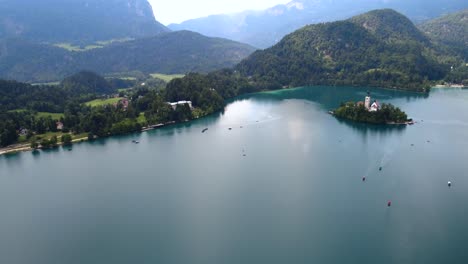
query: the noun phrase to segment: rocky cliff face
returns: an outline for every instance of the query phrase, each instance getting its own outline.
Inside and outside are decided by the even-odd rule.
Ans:
[[[106,40],[122,38],[135,38],[156,35],[169,30],[154,19],[152,7],[147,0],[29,0],[0,0],[0,38],[18,37],[34,41],[51,43],[62,42],[67,42],[79,44],[85,44],[100,40]]]

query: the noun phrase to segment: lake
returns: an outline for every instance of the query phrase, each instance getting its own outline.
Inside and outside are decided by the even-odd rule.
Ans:
[[[191,122],[142,133],[76,144],[71,151],[61,148],[33,153],[29,152],[0,157],[0,264],[31,264],[210,263],[468,263],[468,89],[435,89],[428,95],[371,88],[371,96],[379,101],[397,105],[418,123],[412,127],[387,127],[352,123],[338,120],[327,113],[344,101],[363,100],[367,88],[307,87],[242,96],[229,102],[224,112]],[[450,189],[447,184],[449,180],[454,184]]]

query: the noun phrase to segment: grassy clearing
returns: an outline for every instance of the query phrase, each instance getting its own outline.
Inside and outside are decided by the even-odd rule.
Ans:
[[[124,92],[134,89],[132,88],[122,88],[117,90],[120,94],[120,92]]]
[[[131,41],[135,39],[129,38],[122,38],[120,39],[113,39],[105,41],[97,41],[96,44],[99,45],[104,46],[109,45],[113,43],[117,43]]]
[[[57,43],[59,44],[54,44],[55,47],[61,48],[69,51],[80,52],[88,51],[93,49],[102,48],[105,46],[101,45],[95,45],[95,44],[84,46],[86,47],[75,46],[69,43]]]
[[[71,44],[72,43],[58,43],[53,45],[53,46],[64,49],[70,51],[79,52],[83,52],[88,51],[93,49],[104,48],[104,47],[113,43],[130,41],[134,39],[128,38],[123,38],[121,39],[113,39],[105,41],[98,41],[92,44],[83,47]]]
[[[58,120],[64,116],[64,114],[62,113],[56,113],[42,112],[38,112],[37,111],[36,118],[41,118],[41,117],[45,118],[50,116],[52,119],[57,120]],[[18,113],[25,112],[28,110],[24,109],[14,109],[16,110],[11,110],[7,112],[13,113],[15,112]]]
[[[15,109],[13,110],[9,110],[8,112],[12,113],[17,112],[15,113],[19,113],[27,111],[26,109]]]
[[[169,82],[174,79],[178,78],[182,78],[186,75],[182,74],[174,74],[170,75],[164,74],[154,73],[149,75],[153,78],[160,79],[166,82]]]
[[[56,136],[59,142],[60,142],[62,135],[66,134],[70,134],[71,133],[53,132],[46,132],[48,133],[40,134],[36,135],[31,138],[28,141],[23,135],[20,139],[19,142],[24,143],[31,142],[33,138],[34,139],[37,141],[44,139],[50,140],[53,136]],[[72,132],[72,140],[78,140],[82,139],[87,138],[88,134],[89,133],[73,134]]]
[[[32,83],[33,86],[39,86],[43,85],[50,86],[56,86],[60,85],[60,82],[56,81],[57,82],[50,82],[36,83]]]
[[[38,113],[34,116],[37,118],[45,118],[50,116],[51,118],[55,120],[59,120],[60,118],[64,117],[64,115],[63,113],[59,113],[41,112],[36,112]],[[25,109],[17,109],[8,111],[9,112],[16,112],[18,113],[28,111]]]
[[[102,106],[112,104],[118,103],[122,98],[118,97],[120,98],[99,99],[98,99],[91,101],[85,103],[85,105],[92,107]]]
[[[46,118],[50,116],[53,120],[60,120],[60,118],[64,117],[64,114],[62,113],[56,113],[42,112],[38,112],[36,115],[37,118],[42,118],[40,117]]]
[[[137,122],[140,124],[145,125],[147,124],[147,120],[144,114],[145,113],[140,113],[140,114],[137,119]]]

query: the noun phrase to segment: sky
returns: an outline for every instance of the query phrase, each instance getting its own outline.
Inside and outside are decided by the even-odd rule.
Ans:
[[[156,19],[160,22],[166,25],[173,23],[179,23],[190,19],[208,16],[208,15],[219,14],[234,13],[246,10],[260,10],[272,7],[278,4],[284,4],[289,2],[292,0],[147,0],[152,4]]]

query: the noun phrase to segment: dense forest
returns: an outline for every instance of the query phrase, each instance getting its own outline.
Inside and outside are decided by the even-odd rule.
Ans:
[[[196,74],[190,74],[186,80],[197,83],[197,89],[186,89],[170,86],[165,90],[159,89],[159,85],[156,81],[156,86],[134,83],[133,88],[118,92],[113,83],[122,84],[121,82],[110,81],[92,72],[81,72],[63,80],[59,85],[45,85],[35,86],[14,81],[8,81],[0,80],[0,146],[4,147],[19,142],[30,142],[32,147],[48,147],[56,145],[59,141],[57,137],[58,132],[64,137],[63,142],[70,142],[70,135],[87,134],[90,139],[142,130],[144,126],[184,121],[188,120],[218,111],[224,107],[224,98],[215,90],[204,87],[202,75]],[[108,99],[117,98],[116,102],[93,106],[86,102],[99,98]],[[193,99],[193,110],[187,104],[179,105],[174,108],[166,102],[187,100]],[[223,83],[222,78],[218,80]]]
[[[182,31],[178,32],[165,33],[152,37],[129,41],[113,43],[101,48],[97,48],[85,51],[68,51],[64,49],[44,44],[39,44],[19,39],[0,40],[0,78],[29,82],[46,82],[58,80],[82,70],[88,70],[102,74],[123,73],[137,71],[147,74],[152,73],[164,73],[168,74],[192,72],[208,72],[233,66],[252,53],[255,49],[248,45],[224,39],[206,37],[194,32]]]
[[[454,51],[464,58],[468,58],[468,9],[451,14],[446,15],[442,17],[432,20],[426,22],[418,26],[431,39],[435,42],[439,44],[445,45],[448,49]]]
[[[427,92],[429,87],[439,81],[462,82],[467,78],[467,70],[462,56],[447,47],[439,45],[423,33],[406,17],[390,9],[372,11],[347,20],[307,26],[288,35],[276,45],[265,50],[257,51],[237,65],[232,72],[236,77],[230,77],[242,82],[241,88],[250,91],[266,90],[308,85],[347,85],[372,86],[423,92]],[[214,86],[208,74],[205,78],[206,86]],[[233,95],[241,94],[240,88],[231,90]]]
[[[307,26],[287,36],[276,45],[263,51],[258,51],[240,63],[237,68],[243,75],[251,77],[255,81],[273,84],[278,87],[291,86],[324,84],[333,85],[354,85],[375,86],[422,91],[429,86],[430,82],[442,79],[448,72],[450,66],[439,63],[436,56],[427,51],[433,51],[431,44],[423,34],[405,17],[392,10],[376,10],[348,20]]]

